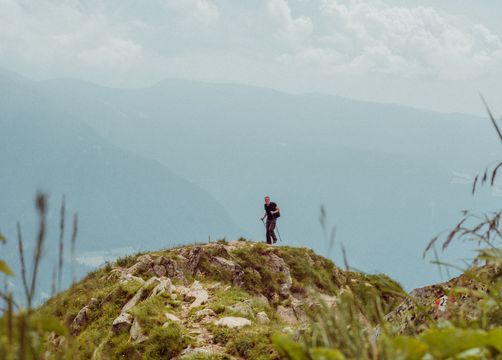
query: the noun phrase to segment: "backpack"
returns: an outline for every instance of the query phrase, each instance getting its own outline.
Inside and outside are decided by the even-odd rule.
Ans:
[[[272,215],[274,215],[274,219],[276,219],[280,217],[281,216],[280,211],[274,214]],[[273,203],[277,206],[275,207],[278,207],[277,204]],[[265,206],[265,211],[266,209],[266,204]]]

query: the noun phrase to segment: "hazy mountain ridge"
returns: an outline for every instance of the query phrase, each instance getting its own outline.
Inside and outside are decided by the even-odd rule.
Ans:
[[[355,266],[370,271],[384,271],[398,278],[411,288],[436,279],[436,273],[422,261],[420,255],[427,240],[455,221],[460,209],[495,206],[496,200],[486,193],[474,199],[469,195],[469,184],[451,184],[456,171],[473,175],[498,151],[497,144],[478,140],[493,137],[488,119],[458,114],[442,114],[390,104],[377,104],[318,94],[288,94],[273,90],[232,84],[215,84],[178,80],[165,80],[150,88],[134,89],[113,89],[73,80],[50,80],[36,83],[40,90],[54,99],[60,99],[66,108],[115,144],[166,164],[176,172],[196,183],[216,197],[234,217],[245,233],[254,238],[262,237],[262,225],[258,220],[263,194],[271,194],[285,210],[279,229],[289,244],[303,245],[307,240],[316,251],[327,252],[318,220],[321,203],[327,208],[330,222],[337,226],[337,240],[344,242]],[[392,258],[392,262],[378,262],[384,255]],[[464,257],[466,253],[459,251],[451,256]]]
[[[161,164],[110,144],[90,127],[49,99],[29,82],[2,76],[0,80],[2,115],[0,119],[0,165],[0,197],[2,201],[0,212],[0,227],[9,240],[6,251],[8,260],[17,269],[16,221],[20,221],[23,227],[27,249],[31,251],[36,219],[33,212],[32,197],[37,189],[48,191],[50,195],[49,232],[48,247],[55,246],[57,214],[62,195],[66,194],[68,215],[70,220],[73,212],[79,212],[78,251],[93,250],[109,250],[113,248],[131,247],[137,250],[193,241],[210,236],[216,238],[238,234],[238,228],[222,206],[207,193],[195,185],[175,174]],[[49,253],[46,275],[50,273],[55,253]]]

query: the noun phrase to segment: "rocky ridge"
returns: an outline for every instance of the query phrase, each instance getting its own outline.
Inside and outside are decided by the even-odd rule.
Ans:
[[[271,359],[279,357],[270,342],[270,335],[276,331],[297,336],[307,329],[308,318],[323,302],[329,306],[335,306],[337,297],[342,291],[381,291],[376,277],[341,270],[330,261],[305,248],[275,247],[243,240],[188,246],[124,258],[88,275],[86,279],[47,302],[39,311],[60,317],[69,327],[83,354],[87,357],[98,359],[117,357],[136,359],[147,358],[176,358],[180,359],[203,358],[254,358]],[[47,351],[57,352],[61,345],[56,336],[52,336]],[[382,298],[391,306],[401,300],[382,293]]]

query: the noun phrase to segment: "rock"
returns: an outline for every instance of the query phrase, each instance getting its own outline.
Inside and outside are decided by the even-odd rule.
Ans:
[[[270,320],[268,316],[265,312],[261,311],[256,314],[256,321],[261,324],[266,324],[270,322]]]
[[[216,313],[211,309],[210,308],[206,308],[198,311],[194,314],[196,321],[208,322],[212,320],[215,316],[216,318]]]
[[[157,277],[151,277],[144,283],[143,288],[146,288],[156,284],[160,284],[161,281],[162,280]]]
[[[150,255],[146,254],[146,255],[139,256],[136,263],[130,267],[127,271],[128,273],[133,275],[139,273],[146,273],[153,268],[153,261]]]
[[[165,275],[161,275],[157,274],[157,276],[167,276],[171,278],[180,278],[178,279],[184,278],[183,272],[182,272],[180,267],[174,260],[167,258],[163,256],[159,256],[154,260],[154,264],[153,269],[155,273],[156,266],[164,267],[165,271]],[[179,256],[179,259],[186,264],[187,260],[184,256]],[[162,269],[158,268],[158,271],[162,272]]]
[[[280,295],[284,297],[289,297],[290,289],[292,285],[292,279],[289,268],[283,259],[272,252],[268,252],[267,255],[268,261],[268,265],[271,271],[277,273],[282,273],[284,276],[284,283],[281,284]]]
[[[88,304],[81,309],[73,320],[70,326],[71,331],[73,335],[77,335],[82,329],[82,328],[88,324],[91,312],[97,309],[99,302],[97,298],[91,298]]]
[[[128,273],[125,273],[124,276],[121,277],[121,281],[122,283],[126,283],[131,281],[135,281],[143,285],[146,282],[141,278]]]
[[[174,291],[178,292],[179,294],[183,296],[187,295],[190,291],[191,290],[187,287],[182,285],[179,285],[175,287]]]
[[[132,326],[130,328],[130,336],[134,343],[140,343],[144,341],[148,338],[144,333],[144,331],[141,326],[137,319],[134,319]]]
[[[268,298],[262,294],[259,294],[255,296],[255,299],[260,303],[267,306],[270,306]]]
[[[190,359],[194,358],[199,359],[199,358],[204,359],[211,359],[214,357],[218,357],[216,356],[220,354],[216,352],[214,352],[210,349],[202,347],[195,348],[189,347],[182,351],[180,355],[180,360],[185,359]]]
[[[321,301],[322,301],[330,308],[335,306],[337,297],[321,293],[320,296]]]
[[[121,312],[121,313],[125,313],[126,312],[136,305],[141,299],[143,292],[143,288],[140,288],[132,298],[122,307]]]
[[[222,257],[217,256],[210,259],[216,264],[229,269],[233,270],[238,265],[232,261],[224,258]]]
[[[203,248],[201,246],[197,246],[197,247],[192,248],[189,253],[187,259],[187,266],[191,273],[195,274],[196,269],[200,261],[200,259],[204,252]]]
[[[91,311],[89,307],[86,305],[80,310],[72,322],[70,326],[71,331],[73,335],[78,335],[84,326],[87,325]]]
[[[167,320],[173,321],[177,323],[181,323],[181,320],[175,315],[170,313],[166,313],[164,314]]]
[[[227,307],[227,311],[228,310],[239,315],[245,316],[249,318],[254,318],[254,312],[251,306],[243,302],[241,303],[237,303],[233,305]]]
[[[221,288],[221,284],[222,283],[218,282],[214,284],[213,284],[206,289],[210,290],[214,290],[219,288],[220,286]]]
[[[224,258],[222,257],[216,256],[211,259],[212,262],[218,266],[225,268],[225,269],[233,274],[233,283],[236,285],[240,285],[242,284],[242,280],[244,273],[244,271],[240,265],[230,260]]]
[[[121,313],[126,312],[136,305],[140,301],[148,296],[149,295],[144,292],[148,292],[148,288],[155,284],[160,284],[161,280],[160,279],[156,277],[151,277],[153,278],[148,279],[143,285],[129,301],[125,304],[121,310]]]
[[[246,326],[251,325],[251,321],[248,319],[240,317],[234,317],[228,316],[230,317],[224,317],[214,322],[215,324],[216,325],[221,326],[225,326],[231,328],[240,328]]]
[[[112,330],[114,334],[118,334],[124,332],[129,331],[132,325],[133,321],[133,316],[127,313],[122,313],[113,321],[112,326]]]
[[[290,325],[294,325],[298,324],[298,320],[293,309],[279,305],[277,308],[277,315],[281,321],[285,323]]]
[[[160,283],[153,289],[151,294],[150,295],[150,296],[154,296],[163,293],[171,293],[172,289],[172,283],[170,279],[168,278],[161,278],[160,281]]]
[[[66,339],[65,337],[61,335],[57,335],[53,330],[52,332],[50,332],[47,339],[52,345],[58,349],[63,349],[66,343]]]
[[[205,290],[190,290],[186,296],[184,296],[188,299],[192,298],[196,298],[195,299],[188,308],[191,309],[197,307],[207,302],[209,298],[208,292]]]
[[[291,306],[297,319],[302,323],[306,323],[308,319],[307,318],[304,308],[304,306],[303,302],[293,297],[291,297]]]
[[[194,281],[190,287],[191,290],[203,290],[203,287],[201,283],[197,280],[195,281]]]
[[[167,273],[167,272],[166,268],[162,265],[157,265],[157,264],[153,266],[153,270],[155,274],[159,277],[162,277],[166,275]]]

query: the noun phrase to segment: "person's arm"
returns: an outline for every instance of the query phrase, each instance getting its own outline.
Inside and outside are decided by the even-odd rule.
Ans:
[[[270,212],[273,214],[280,212],[280,208],[278,207],[276,207],[276,210]]]

